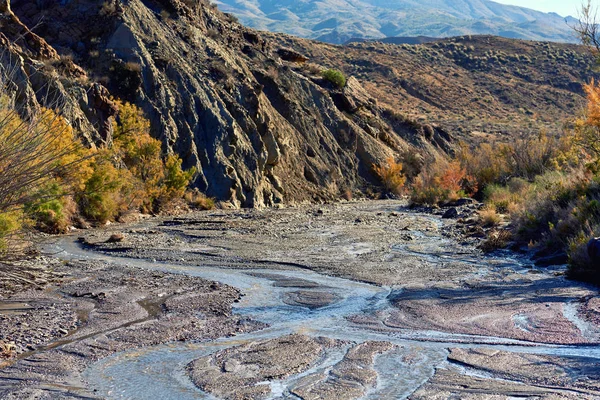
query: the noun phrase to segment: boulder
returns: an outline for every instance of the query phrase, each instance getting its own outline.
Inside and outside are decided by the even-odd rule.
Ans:
[[[121,233],[114,233],[116,234],[112,234],[106,242],[107,243],[119,243],[123,241],[124,239],[124,235]]]
[[[457,218],[459,214],[457,209],[454,207],[450,208],[442,215],[442,218],[446,219]]]
[[[457,207],[475,204],[476,202],[474,199],[470,198],[461,198],[456,200],[445,203],[444,205],[450,207]]]
[[[594,264],[595,265],[600,266],[600,237],[598,237],[590,240],[587,245],[587,249],[590,259]]]
[[[277,50],[277,54],[279,55],[282,60],[299,63],[304,63],[308,61],[308,57],[305,56],[294,50],[287,48],[281,48]]]
[[[563,265],[568,263],[568,256],[565,252],[561,252],[550,255],[539,258],[535,261],[535,265],[541,267],[553,266],[558,265]]]

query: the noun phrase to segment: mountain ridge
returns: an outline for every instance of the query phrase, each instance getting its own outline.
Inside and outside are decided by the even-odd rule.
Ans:
[[[216,4],[224,11],[236,15],[245,25],[258,29],[291,34],[302,37],[338,44],[344,43],[353,38],[376,39],[397,36],[428,36],[440,38],[473,34],[489,34],[511,38],[565,42],[574,42],[576,39],[570,27],[576,20],[571,17],[564,18],[555,13],[546,13],[518,6],[501,4],[488,0],[438,0],[430,1],[426,4],[412,0],[387,1],[383,0],[327,0],[317,1],[227,0],[218,0]]]

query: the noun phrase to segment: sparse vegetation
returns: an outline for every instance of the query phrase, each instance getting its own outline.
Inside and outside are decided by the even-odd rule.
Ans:
[[[121,213],[132,209],[144,212],[158,212],[173,199],[182,198],[195,172],[194,168],[184,171],[181,167],[181,159],[173,154],[163,158],[160,142],[150,136],[150,124],[138,108],[128,103],[117,102],[120,110],[119,123],[115,121],[113,147],[98,150],[85,148],[78,139],[69,123],[54,111],[42,109],[27,119],[22,119],[18,114],[10,97],[5,95],[0,98],[0,168],[3,172],[0,176],[0,251],[7,251],[7,238],[19,231],[23,224],[30,224],[40,230],[51,233],[66,233],[76,216],[80,215],[94,222],[101,223],[114,219]],[[210,200],[206,199],[201,202],[204,208],[209,208]]]
[[[207,196],[196,189],[187,191],[184,195],[184,198],[188,204],[193,208],[203,210],[209,210],[215,208],[215,200],[212,198],[207,197]]]

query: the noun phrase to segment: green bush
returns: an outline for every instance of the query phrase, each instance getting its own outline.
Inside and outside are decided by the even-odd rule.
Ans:
[[[83,189],[78,195],[78,201],[80,213],[86,218],[99,223],[104,223],[116,217],[123,206],[128,206],[120,194],[125,184],[122,174],[110,161],[102,157],[98,157],[93,166],[93,172],[87,180]]]
[[[34,200],[25,204],[24,209],[25,214],[33,220],[36,228],[44,232],[51,233],[66,233],[70,224],[72,215],[76,211],[72,199],[66,195],[65,190],[61,185],[56,182],[51,182],[35,192]]]
[[[13,212],[9,212],[5,213],[0,213],[0,254],[4,253],[8,247],[7,238],[21,228],[21,219],[19,213]]]
[[[346,78],[344,74],[340,71],[335,69],[329,69],[322,71],[321,76],[322,74],[323,78],[330,82],[337,87],[341,89],[345,87],[346,83]]]

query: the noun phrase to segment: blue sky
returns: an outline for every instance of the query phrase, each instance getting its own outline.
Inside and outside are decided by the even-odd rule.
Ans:
[[[578,11],[581,7],[582,0],[491,0],[499,3],[516,5],[546,12],[555,12],[562,16],[570,15],[576,17]]]

